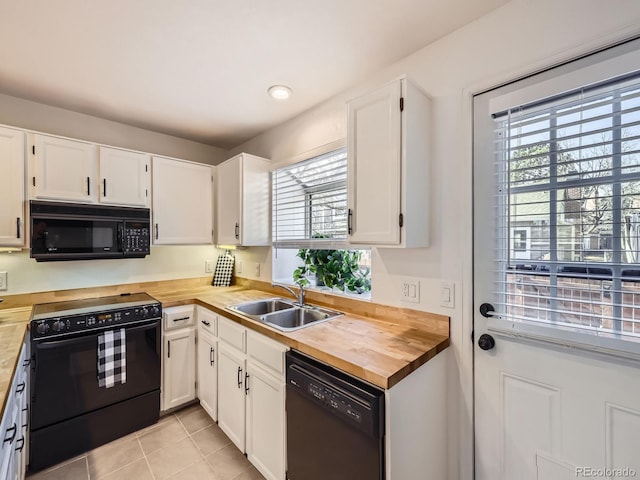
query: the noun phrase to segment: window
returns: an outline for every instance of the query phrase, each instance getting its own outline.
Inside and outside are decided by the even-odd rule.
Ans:
[[[367,296],[371,288],[370,277],[370,250],[352,250],[347,241],[347,156],[345,147],[277,170],[272,172],[273,268],[274,281],[286,283],[301,283],[321,288]]]
[[[520,107],[495,115],[495,152],[498,181],[499,253],[498,294],[502,300],[501,313],[510,319],[563,326],[628,338],[640,337],[640,76],[623,78],[576,91],[544,102]]]
[[[346,149],[343,148],[272,172],[273,212],[273,243],[275,247],[311,245],[345,243],[347,236],[347,160]],[[314,241],[324,239],[324,242]]]

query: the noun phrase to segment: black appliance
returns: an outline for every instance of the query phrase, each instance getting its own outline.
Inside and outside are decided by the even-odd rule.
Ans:
[[[298,352],[290,351],[286,355],[287,374],[286,395],[287,435],[287,480],[350,480],[357,479],[384,480],[384,391]]]
[[[150,253],[150,210],[146,208],[120,207],[97,205],[30,201],[31,257],[39,261],[52,261],[109,258],[142,258]]]
[[[43,469],[157,422],[160,409],[161,348],[161,304],[146,293],[132,294],[35,305],[30,323],[31,341],[31,390],[29,467],[32,472]],[[117,384],[110,388],[100,387],[98,380],[98,337],[101,332],[123,329],[126,337],[126,383]]]

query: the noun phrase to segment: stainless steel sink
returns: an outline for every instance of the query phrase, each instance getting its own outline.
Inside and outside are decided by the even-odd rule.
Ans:
[[[255,301],[234,305],[227,308],[251,316],[259,316],[277,311],[288,309],[293,309],[294,305],[290,302],[285,301],[280,298],[271,298],[263,300]]]
[[[340,316],[342,312],[310,305],[301,306],[290,303],[279,298],[273,298],[229,306],[228,309],[249,317],[283,331],[294,331],[324,321]]]

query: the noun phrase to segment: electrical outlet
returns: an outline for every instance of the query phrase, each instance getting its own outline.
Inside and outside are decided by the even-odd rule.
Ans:
[[[205,260],[205,273],[212,273],[213,271],[213,260]]]
[[[0,291],[6,291],[7,289],[7,285],[8,275],[6,271],[2,272],[0,272]]]
[[[404,279],[401,283],[401,300],[409,302],[418,303],[420,302],[420,284],[419,280],[415,279]]]
[[[241,261],[237,261],[236,264],[236,269],[238,274],[241,274],[242,272],[243,262]]]
[[[255,275],[256,277],[260,277],[261,269],[261,265],[260,263],[256,263],[255,266]]]

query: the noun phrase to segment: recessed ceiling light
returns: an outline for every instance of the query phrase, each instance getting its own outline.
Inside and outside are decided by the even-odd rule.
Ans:
[[[268,88],[268,92],[273,99],[281,100],[285,100],[289,98],[292,94],[292,90],[288,87],[284,85],[274,85]]]

